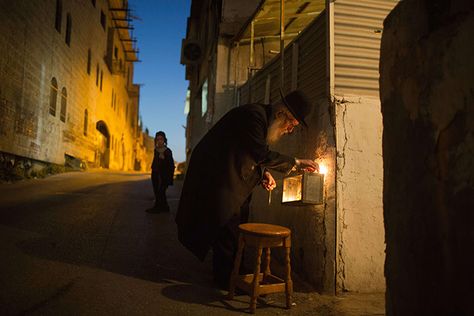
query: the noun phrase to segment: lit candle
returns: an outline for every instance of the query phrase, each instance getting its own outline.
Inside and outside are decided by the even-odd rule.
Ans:
[[[328,170],[326,165],[320,164],[319,167],[319,173],[325,175],[327,174]]]

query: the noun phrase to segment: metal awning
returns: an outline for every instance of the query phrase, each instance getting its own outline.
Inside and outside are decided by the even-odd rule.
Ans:
[[[295,37],[324,10],[326,0],[263,0],[252,17],[247,22],[234,39],[235,42],[244,43],[254,40],[276,38],[280,38],[280,15],[283,14],[284,27],[282,31],[284,41]]]

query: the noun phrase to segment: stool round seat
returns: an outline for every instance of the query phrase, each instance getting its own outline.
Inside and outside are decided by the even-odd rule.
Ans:
[[[228,298],[233,299],[236,286],[250,295],[250,312],[255,314],[257,298],[260,295],[282,292],[286,293],[286,307],[291,309],[291,304],[293,289],[291,277],[290,250],[291,252],[291,229],[277,225],[261,223],[245,223],[239,225],[239,238],[238,247],[230,280]],[[270,265],[271,257],[271,248],[283,247],[285,251],[285,272],[283,278],[277,276],[271,273]],[[245,247],[253,247],[255,250],[255,260],[252,274],[239,275],[240,266],[242,259],[242,255]],[[261,270],[262,257],[263,250],[265,250],[264,256],[265,261],[263,273]]]
[[[247,234],[250,234],[263,237],[286,237],[291,234],[291,230],[285,227],[277,225],[261,223],[246,223],[244,224],[240,224],[239,227],[240,232]]]

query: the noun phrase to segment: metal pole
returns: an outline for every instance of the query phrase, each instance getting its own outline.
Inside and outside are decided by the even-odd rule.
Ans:
[[[254,22],[252,19],[251,24],[251,30],[250,47],[250,60],[249,65],[252,69],[254,65]]]
[[[240,43],[238,41],[234,50],[234,60],[235,58],[234,65],[234,106],[240,105],[237,102],[237,96],[238,92],[237,87],[238,77],[237,79],[238,74],[237,73],[239,58],[240,47]]]
[[[280,86],[283,91],[284,85],[284,38],[285,34],[284,13],[284,0],[280,0],[280,53],[281,71],[280,82]]]

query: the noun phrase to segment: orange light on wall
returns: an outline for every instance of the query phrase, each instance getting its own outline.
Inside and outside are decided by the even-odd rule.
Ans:
[[[283,180],[283,185],[282,204],[296,205],[319,204],[323,203],[324,174],[320,173],[313,173],[305,172],[298,175],[286,177]]]

